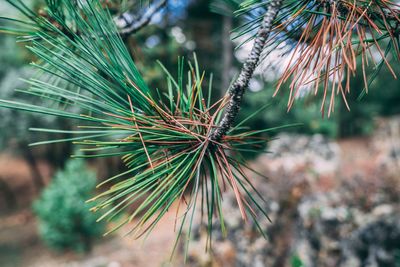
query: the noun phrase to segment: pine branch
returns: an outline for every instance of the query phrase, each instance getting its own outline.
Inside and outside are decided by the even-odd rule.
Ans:
[[[239,112],[244,92],[247,88],[257,66],[260,60],[261,55],[272,29],[273,23],[282,5],[283,0],[276,0],[270,2],[268,9],[264,16],[262,24],[256,36],[252,50],[248,58],[243,66],[239,76],[229,90],[228,94],[230,98],[224,113],[224,115],[218,127],[213,132],[211,136],[211,140],[220,141],[227,133],[232,126]]]
[[[30,27],[16,28],[17,32],[27,32],[24,36],[28,48],[38,60],[33,65],[41,72],[27,81],[30,87],[21,92],[40,98],[42,103],[37,105],[0,99],[0,107],[65,118],[79,122],[77,129],[31,129],[38,132],[71,134],[70,138],[47,140],[32,144],[39,145],[63,142],[72,142],[86,153],[76,156],[86,158],[120,156],[128,168],[125,172],[117,174],[99,185],[108,187],[92,200],[95,204],[92,210],[101,213],[99,220],[116,221],[115,227],[110,232],[115,231],[127,223],[132,223],[132,234],[139,237],[150,232],[175,202],[179,202],[176,220],[180,225],[177,235],[181,235],[186,227],[189,243],[193,219],[198,213],[204,220],[211,245],[211,233],[215,227],[214,220],[218,218],[221,231],[225,233],[225,221],[222,209],[222,195],[225,190],[233,190],[243,220],[251,218],[261,233],[266,236],[258,222],[269,217],[259,203],[265,202],[243,170],[249,169],[240,152],[260,152],[260,145],[268,141],[256,135],[272,130],[247,131],[239,128],[233,128],[220,144],[209,138],[218,118],[223,117],[224,101],[213,103],[203,94],[205,75],[200,69],[196,59],[185,68],[184,59],[178,60],[178,78],[174,77],[162,66],[166,80],[164,88],[168,94],[162,95],[150,89],[130,56],[111,15],[98,0],[87,1],[77,7],[70,1],[63,0],[66,20],[49,12],[49,18],[43,17],[36,18],[33,11],[23,6],[23,0],[6,0],[15,5],[21,13],[32,14],[30,22],[21,21],[22,26],[28,23]],[[270,29],[264,26],[257,49],[261,50]],[[253,63],[247,67],[255,69],[260,52],[253,54]],[[137,208],[127,216],[118,216],[132,205]],[[208,96],[213,88],[211,78],[208,88]],[[270,26],[274,16],[272,12],[271,18],[265,23]],[[237,125],[245,123],[248,118]]]
[[[345,104],[350,109],[346,98],[350,91],[350,81],[359,72],[363,75],[364,85],[360,97],[368,93],[369,87],[385,65],[395,79],[398,75],[393,68],[391,62],[400,60],[400,48],[399,44],[400,28],[400,5],[392,1],[386,1],[320,0],[287,0],[282,7],[280,13],[275,20],[263,53],[265,57],[272,53],[279,54],[288,60],[282,68],[283,72],[277,84],[274,97],[282,87],[289,87],[288,110],[293,106],[301,91],[316,95],[322,99],[320,108],[323,115],[327,109],[328,118],[335,110],[335,97],[340,96]],[[247,22],[236,29],[234,39],[245,36],[243,44],[257,37],[252,32],[263,22],[263,15],[259,10],[266,10],[272,0],[216,0],[216,12],[224,14],[226,5],[237,11],[232,13],[246,18]],[[373,74],[367,77],[367,70],[372,68]]]
[[[145,11],[143,15],[136,19],[134,14],[130,11],[124,13],[115,19],[115,23],[120,29],[120,33],[122,37],[126,37],[139,31],[149,24],[154,15],[157,13],[167,5],[168,0],[161,0],[155,4],[151,6]]]

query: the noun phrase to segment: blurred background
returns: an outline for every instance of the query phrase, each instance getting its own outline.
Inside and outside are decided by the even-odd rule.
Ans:
[[[275,75],[262,75],[262,65],[247,94],[240,114],[244,117],[255,112],[266,103],[271,103],[268,108],[247,123],[252,129],[272,127],[301,122],[302,126],[288,128],[271,134],[267,148],[271,153],[246,155],[255,169],[270,178],[265,180],[254,177],[257,187],[266,199],[265,208],[273,221],[262,225],[268,235],[266,239],[259,234],[252,223],[244,224],[234,203],[234,196],[227,194],[224,199],[228,230],[227,239],[216,230],[211,254],[204,251],[205,234],[199,227],[189,248],[186,266],[288,266],[292,267],[335,266],[400,266],[400,103],[400,81],[393,78],[385,66],[373,83],[367,96],[357,100],[363,88],[363,76],[353,78],[351,87],[352,93],[348,99],[351,109],[350,113],[341,101],[337,101],[335,113],[329,118],[322,118],[319,109],[321,100],[305,96],[288,112],[286,107],[288,96],[284,89],[274,98]],[[84,202],[94,194],[95,184],[125,169],[118,157],[88,161],[69,159],[73,149],[70,143],[41,146],[28,146],[47,139],[46,134],[28,131],[30,127],[71,129],[74,125],[62,119],[0,109],[0,266],[78,266],[99,267],[184,266],[181,247],[171,263],[169,258],[174,241],[174,211],[166,216],[144,243],[125,234],[130,230],[128,226],[109,236],[102,238],[102,233],[113,225],[95,224],[96,217],[88,211],[91,207]],[[212,12],[209,0],[171,0],[164,11],[154,17],[150,25],[128,40],[128,44],[136,63],[147,81],[155,88],[164,82],[162,72],[155,60],[159,60],[172,72],[177,69],[178,55],[191,59],[195,51],[201,67],[215,76],[213,96],[216,100],[223,95],[247,54],[251,44],[235,49],[239,42],[230,40],[230,33],[241,21]],[[0,34],[0,98],[40,104],[40,100],[28,98],[15,90],[25,86],[21,78],[30,77],[33,71],[29,65],[34,59],[14,37]],[[0,0],[0,16],[18,17],[13,8]],[[39,11],[43,3],[39,0],[25,1]],[[395,73],[399,74],[400,66],[395,65]]]

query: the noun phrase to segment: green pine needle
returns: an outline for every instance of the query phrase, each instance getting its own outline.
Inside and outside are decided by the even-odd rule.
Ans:
[[[22,92],[43,98],[43,107],[4,100],[0,100],[0,106],[15,109],[77,120],[81,126],[73,132],[60,129],[31,129],[35,131],[54,133],[70,133],[72,138],[42,141],[31,145],[40,145],[61,142],[72,142],[86,152],[76,157],[101,157],[120,156],[130,170],[116,175],[99,185],[105,191],[89,201],[95,202],[94,212],[102,213],[97,221],[114,220],[127,212],[129,206],[138,206],[135,210],[121,221],[108,234],[128,223],[133,223],[132,233],[139,237],[150,232],[176,201],[180,202],[176,220],[182,224],[177,233],[179,238],[184,227],[192,228],[193,219],[199,210],[206,215],[205,224],[210,235],[216,218],[220,221],[221,231],[226,232],[221,204],[223,192],[229,189],[234,191],[244,221],[250,216],[257,221],[255,210],[260,209],[260,213],[268,219],[258,202],[264,200],[249,190],[256,190],[245,173],[246,166],[238,151],[257,149],[261,142],[267,141],[257,136],[261,131],[245,131],[238,128],[233,130],[218,143],[209,139],[211,131],[217,126],[227,101],[227,97],[211,105],[209,97],[212,85],[205,89],[209,91],[208,99],[203,95],[204,73],[200,71],[196,58],[185,73],[184,59],[179,61],[179,76],[176,80],[161,64],[165,72],[165,95],[150,90],[132,60],[118,32],[108,11],[103,9],[98,0],[78,1],[61,0],[47,2],[46,16],[37,15],[23,5],[22,1],[6,0],[24,14],[28,21],[17,21],[19,25],[27,25],[15,33],[22,34],[21,41],[27,42],[28,49],[37,56],[38,61],[31,64],[39,70],[36,76],[26,82],[31,86]]]

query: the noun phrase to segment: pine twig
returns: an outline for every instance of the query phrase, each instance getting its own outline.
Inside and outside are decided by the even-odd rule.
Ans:
[[[146,10],[142,16],[135,20],[135,15],[129,11],[124,13],[115,19],[115,23],[120,27],[120,31],[121,36],[126,37],[137,32],[149,24],[154,15],[157,13],[167,5],[168,0],[160,0],[155,4],[151,6]]]
[[[244,64],[238,77],[231,87],[228,92],[230,98],[224,113],[223,117],[218,126],[213,132],[210,137],[210,139],[219,142],[232,126],[239,112],[242,99],[244,93],[247,88],[257,66],[260,60],[261,54],[264,48],[272,28],[273,22],[281,8],[283,0],[276,0],[270,2],[268,9],[264,16],[262,24],[256,36],[252,50],[248,58]]]

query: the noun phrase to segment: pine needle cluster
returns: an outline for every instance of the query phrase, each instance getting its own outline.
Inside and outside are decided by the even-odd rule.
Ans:
[[[335,103],[335,96],[339,95],[343,100],[346,106],[350,109],[345,96],[350,93],[350,81],[358,72],[362,73],[364,81],[364,88],[360,95],[366,94],[374,79],[385,65],[396,79],[397,75],[390,64],[397,64],[400,58],[400,5],[392,1],[382,0],[285,0],[275,21],[273,32],[266,44],[265,55],[278,51],[289,58],[277,85],[276,93],[281,89],[288,88],[290,92],[287,108],[291,108],[303,88],[309,88],[310,92],[321,97],[321,112],[328,110],[328,116],[334,111]],[[219,12],[225,14],[235,10],[237,16],[245,17],[247,22],[235,30],[235,38],[249,36],[245,42],[254,38],[254,31],[258,28],[269,5],[275,1],[267,0],[248,0],[244,1],[228,0],[214,1],[214,9]],[[367,68],[371,68],[375,71],[369,78],[367,75]]]
[[[262,198],[246,175],[251,169],[240,155],[241,151],[252,151],[265,143],[267,139],[258,137],[260,133],[273,130],[249,131],[243,126],[246,120],[238,124],[217,141],[209,137],[217,127],[228,99],[224,98],[216,103],[211,103],[212,81],[210,77],[208,88],[204,88],[205,73],[201,72],[195,56],[193,63],[185,64],[184,58],[179,61],[177,78],[175,78],[160,64],[165,73],[165,88],[151,90],[133,62],[108,10],[104,8],[98,0],[80,1],[61,0],[48,2],[43,15],[36,14],[20,1],[6,0],[26,16],[27,20],[7,19],[13,26],[1,30],[18,34],[21,42],[27,43],[27,47],[38,59],[33,65],[37,70],[37,75],[26,81],[31,86],[21,92],[43,99],[43,105],[33,105],[0,99],[0,106],[10,108],[71,119],[79,122],[79,127],[71,132],[60,129],[31,129],[39,132],[72,134],[72,138],[39,142],[35,145],[62,142],[74,142],[85,154],[77,157],[101,157],[120,156],[128,167],[127,171],[116,175],[99,185],[104,191],[91,200],[96,204],[92,211],[100,213],[98,221],[113,220],[133,206],[137,207],[132,213],[125,217],[113,231],[127,223],[133,223],[132,232],[138,237],[150,232],[176,201],[180,202],[176,220],[182,224],[177,230],[179,236],[185,227],[191,228],[197,209],[204,215],[205,227],[210,235],[217,217],[220,227],[225,233],[224,218],[221,206],[224,191],[233,190],[243,219],[253,218],[257,226],[259,219],[256,214],[263,214],[267,220],[267,215],[259,204]]]

